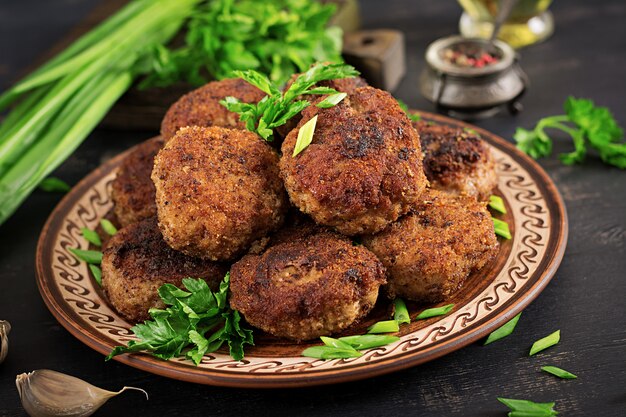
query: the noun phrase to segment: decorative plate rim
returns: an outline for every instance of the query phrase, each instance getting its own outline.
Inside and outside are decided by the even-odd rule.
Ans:
[[[350,360],[336,360],[342,367],[335,369],[325,366],[333,361],[320,361],[310,360],[304,371],[285,373],[278,371],[274,373],[236,372],[227,372],[221,369],[183,366],[178,362],[166,362],[145,354],[122,355],[114,358],[120,362],[154,374],[195,383],[236,387],[273,388],[308,386],[352,381],[389,373],[417,365],[437,358],[474,342],[500,326],[520,312],[535,299],[553,277],[563,257],[567,243],[568,227],[566,208],[556,186],[542,168],[533,160],[519,151],[510,143],[496,135],[476,126],[440,115],[419,111],[424,119],[475,130],[491,145],[519,164],[529,175],[549,208],[551,222],[548,232],[548,241],[551,245],[539,260],[535,271],[528,278],[539,275],[529,288],[525,286],[506,301],[469,326],[468,330],[455,333],[452,337],[437,341],[420,350],[384,358],[386,349],[373,349],[366,351],[369,357],[365,361],[349,365]],[[67,302],[59,303],[48,284],[54,274],[51,263],[56,235],[50,234],[53,229],[59,229],[66,216],[79,199],[107,175],[109,170],[116,166],[129,150],[104,163],[85,177],[61,200],[50,215],[43,228],[37,245],[36,260],[36,274],[39,291],[48,308],[61,325],[82,342],[93,349],[105,355],[109,353],[112,347],[91,334],[87,328],[69,315],[67,309],[74,310]],[[430,328],[429,335],[440,328],[433,326],[437,321],[423,329],[404,335],[399,343],[410,347],[409,336]],[[272,368],[272,363],[280,363],[277,358],[268,358],[266,367]],[[314,362],[320,362],[321,369],[309,369],[318,367]],[[245,358],[241,365],[230,365],[246,367]],[[449,332],[453,330],[458,314]]]

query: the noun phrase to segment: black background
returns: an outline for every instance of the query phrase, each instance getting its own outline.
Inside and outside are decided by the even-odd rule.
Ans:
[[[78,341],[59,325],[45,307],[36,288],[34,272],[35,247],[40,230],[61,195],[36,191],[7,223],[0,227],[0,318],[11,321],[10,354],[0,369],[0,416],[23,415],[14,383],[15,374],[45,367],[78,376],[104,388],[117,390],[124,385],[140,386],[150,393],[149,402],[133,391],[111,400],[97,415],[271,415],[275,416],[336,415],[352,416],[405,415],[434,416],[504,416],[506,408],[495,400],[498,396],[556,402],[563,416],[625,416],[626,406],[626,173],[602,164],[592,156],[581,166],[563,167],[555,156],[539,161],[559,187],[568,208],[570,229],[569,242],[564,261],[551,284],[525,311],[513,335],[486,347],[475,344],[429,363],[402,372],[353,383],[293,390],[243,390],[195,385],[162,378],[113,362],[105,363],[102,356]],[[548,42],[522,50],[522,63],[531,80],[532,86],[524,100],[525,111],[514,118],[505,114],[477,124],[509,139],[517,126],[531,127],[540,117],[562,113],[562,104],[568,95],[591,98],[612,109],[621,125],[626,125],[626,4],[623,0],[603,1],[570,0],[556,2],[552,7],[556,22],[556,33]],[[98,5],[98,0],[66,0],[60,1],[0,0],[0,89],[4,90],[28,66]],[[409,73],[395,93],[413,108],[431,110],[430,106],[419,94],[416,87],[426,46],[433,40],[456,32],[461,9],[455,1],[392,1],[362,0],[363,25],[367,28],[398,28],[405,33]],[[155,132],[124,132],[98,129],[54,175],[74,184],[105,160],[136,143],[153,136]],[[532,342],[560,328],[562,339],[557,346],[531,358],[526,355]],[[580,376],[577,380],[561,380],[538,371],[541,365],[555,364]],[[570,150],[567,141],[556,141],[555,152]]]

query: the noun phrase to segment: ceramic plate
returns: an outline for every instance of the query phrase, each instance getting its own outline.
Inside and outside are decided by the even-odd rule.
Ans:
[[[231,359],[225,351],[206,355],[199,367],[184,358],[163,361],[146,354],[120,355],[114,359],[131,366],[166,377],[198,383],[239,387],[292,387],[334,383],[366,378],[399,370],[437,358],[482,338],[522,311],[545,287],[553,276],[563,256],[567,239],[567,221],[565,207],[552,181],[538,165],[506,141],[482,129],[442,116],[420,112],[425,119],[450,125],[474,129],[490,144],[497,161],[498,185],[497,193],[505,200],[508,212],[504,218],[509,224],[514,238],[502,242],[498,257],[488,267],[470,277],[460,292],[442,304],[455,303],[455,308],[449,315],[415,322],[402,326],[399,341],[390,345],[365,351],[362,357],[352,359],[320,360],[299,356],[309,344],[296,344],[255,333],[256,346],[246,348],[246,358],[238,362]],[[101,166],[86,177],[60,202],[47,221],[39,240],[36,261],[38,286],[45,303],[60,323],[82,342],[103,354],[108,354],[114,346],[127,343],[131,338],[130,325],[109,306],[102,292],[89,273],[86,264],[77,261],[67,249],[72,248],[87,248],[87,243],[80,234],[81,227],[95,228],[100,220],[112,207],[110,192],[116,169],[124,155],[119,155]],[[350,329],[349,334],[363,334],[366,327],[376,321],[388,318],[388,303],[383,300],[363,323]],[[424,306],[408,305],[412,315],[417,314]]]

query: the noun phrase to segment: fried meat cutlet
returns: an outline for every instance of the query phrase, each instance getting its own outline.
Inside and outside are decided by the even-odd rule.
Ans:
[[[188,127],[180,130],[157,155],[152,177],[156,187],[156,199],[159,224],[165,240],[171,247],[188,255],[213,260],[232,260],[245,251],[256,240],[279,228],[289,205],[279,174],[277,152],[255,134],[247,131],[217,127]]]
[[[419,134],[424,158],[424,171],[432,187],[455,194],[462,194],[475,197],[481,200],[487,200],[498,182],[495,170],[495,160],[487,143],[483,141],[477,133],[470,130],[418,121],[413,124]]]
[[[438,302],[447,298],[459,289],[471,272],[482,268],[496,256],[498,249],[498,243],[490,216],[485,204],[471,197],[450,195],[433,189],[426,195],[413,213],[407,215],[391,225],[382,232],[373,236],[364,237],[363,244],[378,256],[387,269],[389,276],[387,290],[391,297],[396,296],[419,302]]]
[[[291,131],[283,143],[280,165],[281,173],[292,203],[318,223],[329,226],[346,235],[367,234],[378,232],[407,212],[418,200],[427,185],[422,166],[422,157],[418,135],[405,114],[390,94],[370,87],[362,87],[357,89],[336,106],[326,109],[310,106],[302,112],[303,118],[295,129]],[[317,114],[318,120],[311,144],[296,156],[292,156],[299,130],[307,122]]]
[[[108,241],[103,252],[102,267],[102,287],[115,310],[132,323],[143,321],[149,318],[148,312],[149,308],[163,308],[164,306],[158,295],[158,288],[167,283],[181,287],[183,277],[203,278],[212,290],[217,290],[228,268],[226,264],[189,257],[170,248],[163,239],[157,224],[156,218],[148,218],[132,224],[121,229]]]
[[[111,197],[114,203],[114,212],[120,224],[124,226],[156,215],[155,188],[150,176],[152,171],[155,156],[164,144],[162,138],[154,138],[140,144],[123,160],[118,169],[116,177],[112,184]]]
[[[374,255],[362,246],[354,246],[349,239],[328,230],[321,230],[315,233],[298,233],[295,227],[293,235],[270,247],[259,255],[246,255],[231,267],[230,290],[230,306],[243,314],[248,323],[273,335],[295,340],[308,340],[342,331],[369,313],[376,301],[379,288],[385,281],[384,267]]]
[[[169,108],[162,122],[161,129],[161,135],[166,141],[172,138],[180,128],[191,126],[198,126],[203,127],[216,126],[245,129],[245,124],[239,120],[238,114],[231,112],[218,102],[229,96],[234,97],[245,103],[255,103],[261,100],[265,95],[262,91],[239,78],[211,82],[183,96]]]

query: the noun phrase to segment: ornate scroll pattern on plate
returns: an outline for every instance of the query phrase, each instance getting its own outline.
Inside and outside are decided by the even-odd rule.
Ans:
[[[529,173],[511,157],[497,148],[492,148],[498,163],[499,189],[512,211],[513,248],[500,271],[490,284],[467,304],[461,305],[451,314],[427,326],[405,335],[396,344],[368,350],[360,358],[324,361],[296,356],[273,358],[250,355],[238,363],[225,354],[206,355],[199,367],[216,372],[228,373],[281,374],[301,373],[370,364],[433,348],[460,335],[487,320],[492,312],[496,311],[523,290],[525,286],[534,284],[533,277],[538,268],[549,239],[550,223],[546,201]],[[111,209],[110,186],[114,174],[109,174],[101,179],[80,198],[65,219],[55,243],[53,260],[54,282],[61,294],[65,309],[70,309],[85,321],[82,325],[89,334],[112,346],[125,343],[130,339],[129,325],[110,308],[99,289],[89,274],[86,265],[75,260],[67,248],[76,247],[85,248],[87,244],[80,234],[80,227],[94,228],[100,219]],[[196,368],[188,361],[179,357],[162,366],[180,368]]]

